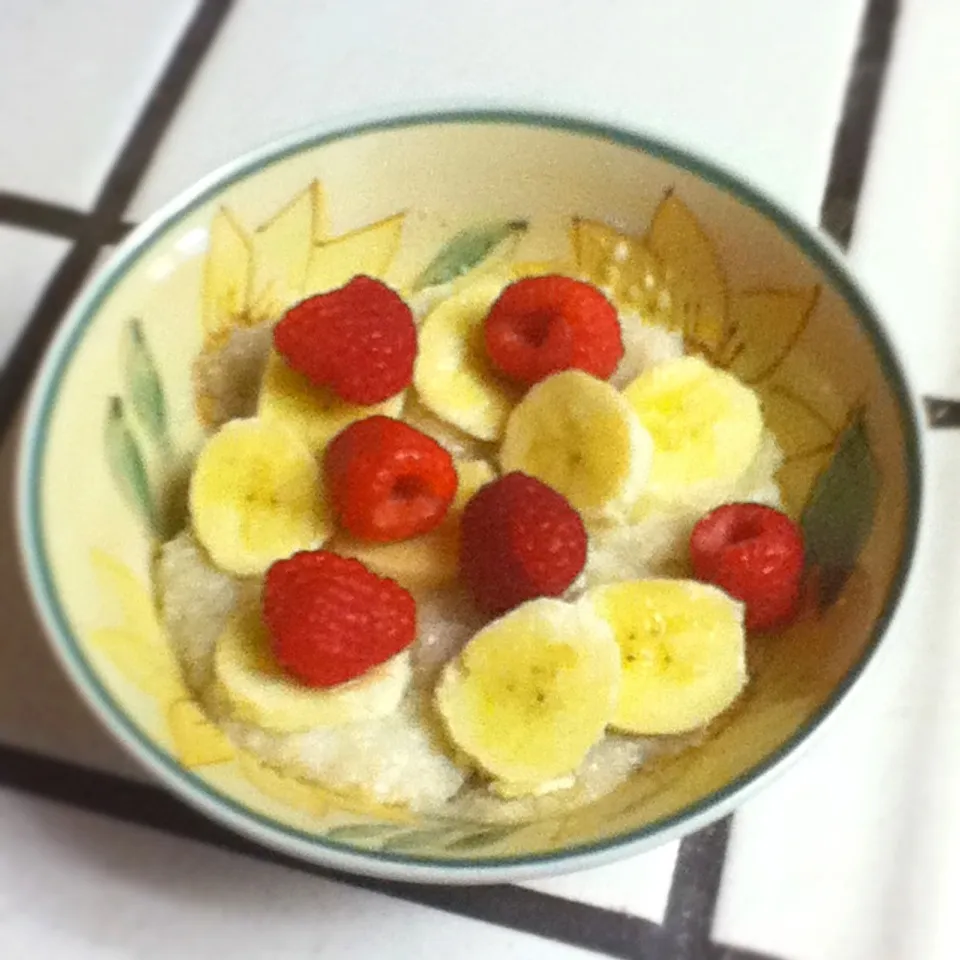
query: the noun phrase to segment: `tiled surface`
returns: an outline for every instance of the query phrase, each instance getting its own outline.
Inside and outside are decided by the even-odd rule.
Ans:
[[[960,178],[956,177],[960,156],[960,111],[956,108],[960,81],[960,60],[954,54],[960,41],[960,7],[952,3],[911,0],[900,19],[889,84],[862,199],[852,256],[890,323],[920,388],[925,392],[957,392],[960,387],[960,349],[943,349],[946,344],[960,346],[960,274],[957,269],[960,259]]]
[[[547,0],[478,5],[356,0],[350,5],[290,0],[246,0],[235,5],[127,214],[136,220],[212,166],[295,126],[357,109],[466,96],[569,108],[645,126],[693,144],[753,177],[812,222],[817,215],[862,5],[861,0],[812,0],[801,9],[748,0],[730,2],[625,0],[570,4],[562,18]],[[713,933],[721,941],[769,951],[785,960],[948,960],[960,933],[952,908],[960,881],[960,837],[949,828],[960,786],[949,765],[923,761],[916,746],[929,738],[941,755],[956,754],[951,632],[931,598],[957,580],[950,565],[927,560],[928,589],[905,608],[886,652],[828,733],[796,768],[737,814]],[[25,799],[0,792],[0,842],[11,854],[0,865],[0,918],[0,954],[71,958],[201,956],[226,945],[235,957],[351,956],[416,957],[430,951],[542,958],[583,956],[560,946]],[[960,72],[950,54],[960,40],[960,16],[946,3],[909,0],[898,36],[895,69],[867,182],[853,255],[893,325],[924,391],[960,390],[957,334],[960,197],[953,172],[960,166],[960,116],[943,90],[960,90]],[[0,121],[11,135],[0,159],[0,190],[88,207],[194,4],[97,0],[0,0],[0,90],[20,90],[15,102],[0,94]],[[72,694],[40,638],[19,577],[8,510],[0,514],[0,603],[6,627],[0,645],[0,740],[142,778]],[[676,844],[620,864],[527,886],[554,896],[659,920],[664,917],[676,851]],[[64,242],[0,227],[0,353],[5,352],[65,249]],[[953,434],[935,437],[931,461],[937,526],[947,525],[960,450]],[[11,439],[0,449],[0,496],[8,503]],[[622,948],[641,957],[638,941]]]
[[[0,955],[48,960],[173,960],[227,956],[237,960],[291,960],[316,957],[325,960],[437,956],[461,957],[466,943],[483,944],[483,956],[521,960],[587,960],[586,951],[439,912],[232,855],[5,792],[0,792],[0,941]]]
[[[607,866],[564,876],[523,884],[531,889],[613,910],[641,916],[661,922],[664,916],[679,843],[671,842],[646,854]]]
[[[0,4],[0,127],[3,131],[3,148],[0,152],[0,189],[88,208],[149,94],[195,3],[191,0],[4,0]]]
[[[273,137],[327,118],[392,103],[412,106],[426,101],[503,100],[577,110],[641,126],[692,143],[748,175],[812,218],[819,206],[839,109],[863,3],[859,0],[809,0],[802,4],[774,4],[760,0],[671,0],[605,0],[558,5],[552,0],[493,0],[483,3],[440,3],[430,0],[391,3],[375,0],[317,4],[306,0],[240,0],[129,212],[136,220],[216,166]]]

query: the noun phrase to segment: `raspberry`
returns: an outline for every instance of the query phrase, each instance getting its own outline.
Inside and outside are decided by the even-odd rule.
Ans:
[[[532,384],[560,370],[577,368],[601,379],[610,377],[622,358],[624,349],[616,310],[598,289],[588,284],[568,277],[551,275],[526,278],[509,285],[493,305],[485,321],[484,330],[486,350],[494,366],[511,379],[527,384]]]
[[[357,276],[340,289],[311,297],[292,307],[274,329],[274,345],[290,366],[319,386],[330,387],[343,401],[361,405],[373,405],[399,393],[411,383],[417,347],[416,330],[411,310],[394,291],[380,282],[365,276]]]
[[[559,596],[571,585],[586,564],[587,535],[580,517],[563,496],[533,477],[515,471],[481,488],[467,504],[462,515],[460,533],[460,571],[478,606],[489,613],[500,614],[528,600],[543,596]]]
[[[284,669],[303,684],[313,687],[328,687],[351,681],[395,656],[412,643],[416,635],[416,607],[412,596],[395,582],[377,577],[358,561],[323,550],[298,553],[271,566],[266,575],[263,596],[263,612],[276,659]]]
[[[745,625],[749,631],[761,632],[784,626],[794,618],[799,605],[804,564],[804,545],[801,530],[782,512],[759,504],[736,503],[719,507],[700,520],[693,529],[690,542],[690,555],[695,576],[701,580],[712,583],[746,605]]]
[[[378,415],[355,422],[339,433],[327,447],[324,464],[327,489],[339,522],[353,536],[366,540],[389,542],[406,539],[428,532],[443,520],[457,491],[457,474],[450,454],[431,438],[401,421]]]

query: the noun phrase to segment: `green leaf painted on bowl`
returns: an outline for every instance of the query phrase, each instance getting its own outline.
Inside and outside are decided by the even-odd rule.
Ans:
[[[325,839],[352,844],[358,843],[363,844],[376,843],[397,833],[398,829],[396,825],[380,824],[350,824],[333,828],[325,833]]]
[[[449,852],[455,851],[460,852],[477,851],[486,847],[492,846],[512,836],[519,828],[515,825],[502,826],[486,828],[460,837],[447,845],[444,849]]]
[[[168,448],[168,419],[166,401],[154,358],[146,341],[140,319],[131,319],[125,327],[122,343],[122,369],[125,386],[133,414],[149,438],[163,449]]]
[[[505,240],[523,235],[528,227],[528,222],[521,220],[491,222],[464,230],[451,238],[414,282],[413,289],[418,290],[451,282],[479,265]]]
[[[152,532],[154,527],[155,514],[148,475],[139,447],[127,422],[122,398],[114,396],[109,400],[104,427],[104,448],[108,466],[115,482],[126,500],[141,517]]]
[[[808,564],[820,568],[821,606],[828,606],[836,600],[854,567],[874,521],[880,482],[880,478],[870,446],[863,414],[860,409],[850,425],[839,438],[833,458],[814,483],[801,517],[801,525],[805,539]]]

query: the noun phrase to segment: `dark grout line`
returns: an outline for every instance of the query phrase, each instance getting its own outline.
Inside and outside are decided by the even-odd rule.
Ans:
[[[97,256],[99,245],[81,239],[70,250],[52,277],[14,344],[0,373],[0,438],[5,438],[18,414],[37,367],[57,325],[83,284]]]
[[[6,192],[0,192],[0,224],[23,228],[68,239],[78,239],[86,230],[90,229],[91,218],[83,212],[55,203]]]
[[[234,0],[204,0],[183,34],[160,80],[154,89],[115,164],[102,187],[95,214],[102,224],[119,224],[175,115],[186,96],[192,83],[227,16],[234,5]]]
[[[325,869],[262,847],[196,813],[162,789],[6,745],[0,745],[0,785],[99,815],[170,834],[266,862],[457,915],[493,924],[625,960],[672,960],[674,954],[664,951],[663,933],[655,922],[512,885],[497,885],[463,888],[381,881]]]
[[[122,231],[122,217],[192,81],[233,4],[233,0],[204,0],[183,34],[165,70],[119,154],[118,159],[105,181],[92,212],[79,223],[74,246],[53,275],[15,343],[0,374],[0,438],[5,437],[16,415],[46,348],[67,309],[80,290],[103,244],[114,243]],[[62,226],[65,221],[62,210],[59,221]]]
[[[852,236],[872,139],[899,14],[899,0],[869,0],[862,22],[858,46],[845,97],[840,125],[835,142],[827,184],[821,208],[821,225],[844,247],[848,246]]]
[[[928,426],[932,429],[955,429],[960,428],[960,400],[936,397],[924,397],[923,400],[927,417]]]
[[[674,867],[673,877],[664,920],[664,928],[670,934],[673,951],[670,960],[700,960],[709,953],[713,925],[727,849],[732,817],[728,817],[684,838],[681,842]]]

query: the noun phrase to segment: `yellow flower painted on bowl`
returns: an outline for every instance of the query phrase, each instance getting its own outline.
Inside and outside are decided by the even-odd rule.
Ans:
[[[90,634],[91,645],[108,659],[112,665],[125,679],[143,692],[165,703],[187,695],[175,658],[159,626],[150,593],[141,582],[121,561],[95,548],[90,555],[91,565],[97,580],[104,609],[114,613],[108,617],[112,624],[92,630]]]
[[[159,624],[151,593],[138,577],[121,561],[101,550],[93,549],[89,558],[98,583],[102,605],[112,625],[95,628],[88,633],[91,647],[105,657],[121,676],[144,694],[154,699],[165,714],[177,760],[187,768],[224,762],[232,758],[234,751],[224,735],[190,698],[173,653]]]
[[[193,700],[181,699],[171,703],[167,712],[168,723],[179,762],[188,769],[228,762],[236,756],[236,750],[223,732],[213,724]]]
[[[341,286],[359,272],[379,279],[385,276],[399,248],[405,216],[402,212],[334,238],[328,235],[325,193],[319,181],[313,181],[270,219],[251,230],[226,206],[220,208],[211,220],[207,253],[204,265],[201,298],[201,316],[205,351],[221,347],[234,329],[278,319],[293,303],[307,296]]]
[[[237,758],[239,771],[249,783],[266,796],[309,816],[319,818],[331,812],[343,812],[373,817],[380,821],[396,824],[407,824],[416,822],[416,817],[405,809],[380,803],[358,792],[350,793],[333,792],[315,783],[301,778],[293,770],[284,770],[266,763],[247,751],[240,751]]]

